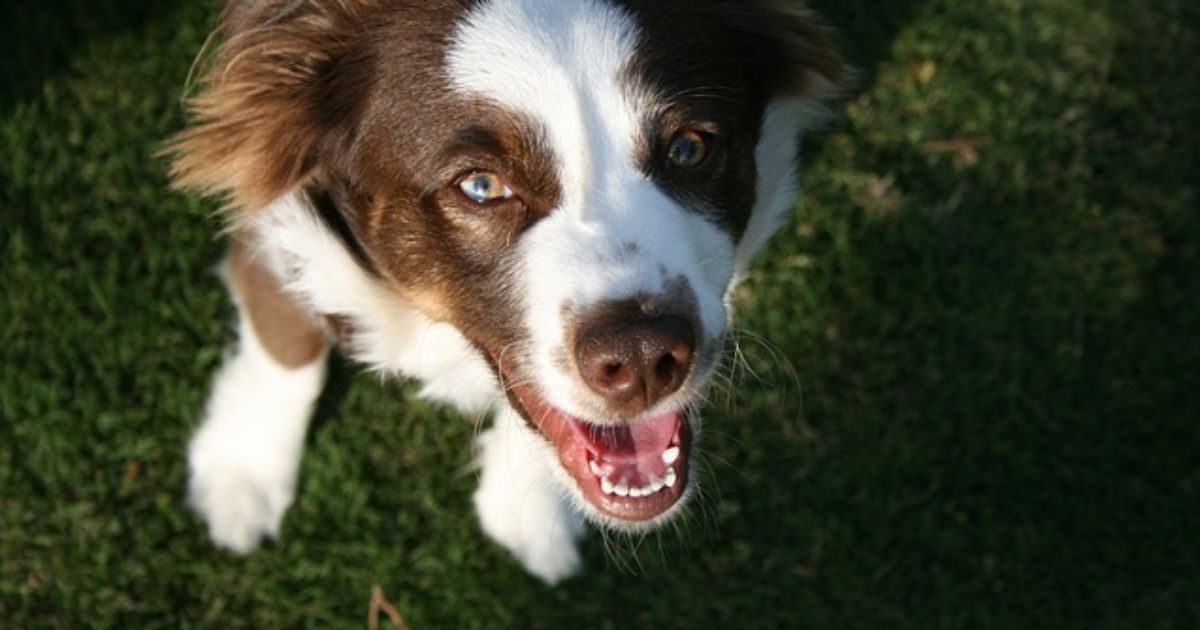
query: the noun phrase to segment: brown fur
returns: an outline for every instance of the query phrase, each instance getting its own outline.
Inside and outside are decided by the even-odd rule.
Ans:
[[[322,358],[329,342],[324,329],[308,312],[285,293],[278,278],[255,257],[253,242],[246,237],[236,238],[231,249],[228,271],[231,290],[235,293],[261,344],[278,363],[290,369],[300,368]]]
[[[366,60],[342,56],[343,49],[351,49],[360,15],[373,5],[375,0],[311,0],[299,2],[259,1],[247,9],[244,2],[233,2],[227,7],[222,29],[227,39],[201,81],[201,94],[188,102],[195,124],[176,138],[167,151],[174,158],[171,172],[176,186],[226,198],[232,207],[247,209],[263,207],[304,180],[324,155],[330,154],[350,139],[351,131],[346,125],[353,120],[367,83]]]

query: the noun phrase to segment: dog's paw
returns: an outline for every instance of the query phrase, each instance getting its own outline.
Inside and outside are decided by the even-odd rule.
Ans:
[[[188,504],[201,515],[208,524],[209,535],[217,546],[243,555],[256,550],[264,537],[277,538],[284,514],[292,503],[293,491],[291,475],[278,475],[266,470],[256,469],[250,463],[207,450],[202,440],[197,439],[190,457],[190,473],[188,481]]]
[[[292,503],[307,424],[325,376],[323,359],[297,369],[288,369],[275,363],[259,343],[245,317],[241,323],[242,338],[238,353],[229,359],[217,375],[202,425],[189,445],[188,502],[207,522],[211,538],[219,546],[242,554],[255,550],[264,537],[277,538],[283,517]]]
[[[577,543],[584,530],[582,519],[565,508],[552,492],[540,497],[535,490],[514,504],[512,494],[496,495],[496,486],[488,487],[485,483],[475,492],[474,500],[483,530],[491,538],[511,552],[527,572],[549,585],[554,585],[580,572],[583,566]]]
[[[567,535],[549,535],[534,539],[521,541],[514,545],[504,544],[511,551],[527,572],[549,585],[554,585],[581,572],[583,565],[575,537]]]
[[[473,498],[482,528],[487,535],[510,551],[528,572],[549,585],[553,585],[579,572],[583,565],[577,544],[585,529],[582,517],[570,508],[555,483],[548,465],[546,449],[520,418],[509,412],[501,412],[494,427],[479,436],[481,475],[480,484]]]

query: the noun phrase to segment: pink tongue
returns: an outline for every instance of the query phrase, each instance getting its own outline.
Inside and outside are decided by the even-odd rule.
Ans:
[[[661,457],[662,452],[668,448],[678,432],[683,414],[673,413],[638,422],[632,426],[628,425],[617,427],[598,427],[594,425],[576,425],[577,430],[581,429],[592,451],[602,460],[611,464],[629,466],[636,466],[643,471],[650,472],[660,468],[665,470]]]

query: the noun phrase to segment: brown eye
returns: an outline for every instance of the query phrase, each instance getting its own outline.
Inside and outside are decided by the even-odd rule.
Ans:
[[[694,168],[704,163],[710,152],[710,139],[704,134],[694,130],[686,130],[676,135],[671,141],[667,157],[672,165],[681,168]]]

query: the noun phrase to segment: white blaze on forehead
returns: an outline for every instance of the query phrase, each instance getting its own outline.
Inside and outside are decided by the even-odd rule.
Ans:
[[[644,109],[623,79],[639,37],[635,22],[625,11],[600,0],[487,0],[466,16],[453,37],[447,58],[450,81],[462,92],[484,97],[526,115],[543,125],[559,165],[563,191],[562,207],[580,212],[589,204],[582,196],[593,187],[596,171],[607,166],[596,162],[622,157],[631,162]]]
[[[639,168],[639,137],[662,106],[652,90],[630,71],[642,35],[632,15],[603,0],[486,0],[462,19],[447,54],[448,75],[455,89],[527,116],[543,133],[558,169],[560,204],[521,236],[514,253],[523,269],[515,291],[524,302],[529,339],[525,353],[532,379],[550,404],[578,417],[596,417],[585,412],[589,395],[576,374],[555,357],[569,356],[573,316],[605,302],[664,295],[683,278],[696,299],[675,305],[697,319],[706,341],[713,341],[725,328],[727,316],[723,298],[733,274],[732,236],[666,194]]]

